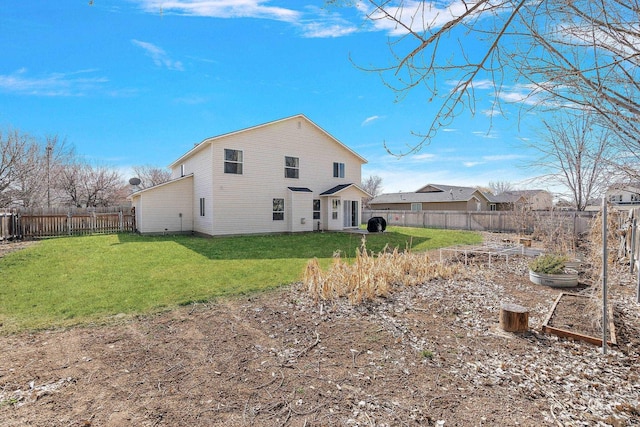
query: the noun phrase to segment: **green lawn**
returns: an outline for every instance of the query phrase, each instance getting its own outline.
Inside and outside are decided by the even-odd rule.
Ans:
[[[346,233],[310,233],[290,235],[246,236],[219,238],[202,238],[187,236],[164,236],[148,237],[126,234],[47,239],[35,246],[0,258],[0,331],[5,333],[29,329],[37,329],[105,321],[114,315],[146,313],[191,302],[210,300],[220,296],[243,294],[272,288],[299,280],[308,259],[317,257],[325,267],[337,249],[346,257],[352,257],[361,242],[361,235]],[[377,253],[387,244],[404,249],[411,242],[412,250],[419,251],[457,244],[471,244],[481,242],[480,234],[459,231],[390,227],[386,233],[367,235],[367,248]]]

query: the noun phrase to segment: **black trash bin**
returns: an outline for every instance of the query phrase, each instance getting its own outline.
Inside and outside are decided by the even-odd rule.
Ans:
[[[368,222],[367,227],[367,231],[370,232],[382,232],[386,230],[386,220],[382,217],[372,217]]]

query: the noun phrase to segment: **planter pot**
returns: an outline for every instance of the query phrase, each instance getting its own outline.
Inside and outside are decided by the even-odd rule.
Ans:
[[[566,261],[565,264],[565,268],[568,268],[574,270],[579,270],[579,269],[581,266],[581,262],[578,260],[573,260],[571,261]]]
[[[578,273],[551,274],[539,273],[529,270],[530,281],[536,284],[559,288],[574,287],[578,285]]]

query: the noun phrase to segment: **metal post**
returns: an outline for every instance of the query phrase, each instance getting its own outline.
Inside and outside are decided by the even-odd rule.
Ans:
[[[631,228],[631,240],[630,257],[629,255],[630,263],[630,272],[632,275],[634,270],[635,256],[635,251],[636,229],[636,219],[635,217],[632,221]]]
[[[50,188],[50,169],[51,155],[53,147],[52,147],[50,143],[46,145],[47,165],[47,207],[49,208],[51,207]]]
[[[605,196],[602,200],[602,233],[603,239],[602,250],[603,248],[602,257],[602,300],[603,305],[602,318],[602,353],[607,354],[607,326],[608,322],[607,315],[607,264],[608,260],[607,253],[607,209]]]

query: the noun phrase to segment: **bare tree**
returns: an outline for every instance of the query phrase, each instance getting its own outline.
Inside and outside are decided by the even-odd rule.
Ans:
[[[521,105],[550,110],[570,108],[595,114],[602,125],[621,137],[617,139],[633,153],[640,153],[640,23],[640,0],[456,0],[446,3],[433,1],[423,2],[397,0],[365,0],[368,19],[372,24],[393,31],[389,41],[391,66],[365,68],[380,73],[385,83],[401,96],[417,88],[424,88],[430,101],[440,99],[440,106],[426,130],[418,134],[422,139],[407,152],[416,152],[433,137],[439,128],[449,125],[464,109],[476,113],[476,91],[491,86],[494,93],[494,111],[502,111],[504,100],[517,100]]]
[[[56,136],[47,137],[44,142],[17,130],[11,130],[0,134],[0,207],[41,207],[50,205],[50,184],[55,181],[58,172],[73,152],[64,141]]]
[[[16,205],[16,185],[20,178],[22,166],[27,160],[29,156],[29,152],[34,144],[33,140],[29,135],[22,133],[17,130],[11,130],[4,132],[0,132],[0,207],[8,207]]]
[[[364,179],[361,184],[362,188],[373,197],[362,199],[366,207],[369,207],[369,203],[372,198],[380,194],[382,190],[382,178],[376,175],[372,175]]]
[[[63,200],[63,204],[78,207],[97,207],[118,205],[124,202],[126,198],[126,184],[119,172],[104,166],[94,166],[77,160],[67,164],[61,172],[57,184],[57,188]]]
[[[134,166],[133,170],[136,176],[141,180],[140,187],[144,189],[161,184],[170,180],[171,178],[171,172],[165,168],[161,168],[148,165],[143,165],[139,166]]]
[[[493,195],[499,195],[506,192],[511,191],[515,188],[513,186],[510,182],[506,181],[493,181],[488,183],[488,185]]]
[[[568,193],[559,195],[571,199],[577,210],[584,210],[591,199],[604,193],[610,181],[618,173],[618,168],[608,160],[616,157],[613,145],[614,135],[610,130],[598,126],[593,121],[593,117],[584,116],[567,116],[551,121],[545,121],[545,130],[544,139],[530,146],[540,153],[540,157],[532,166],[547,173],[542,177],[549,183],[563,186],[568,189]]]

